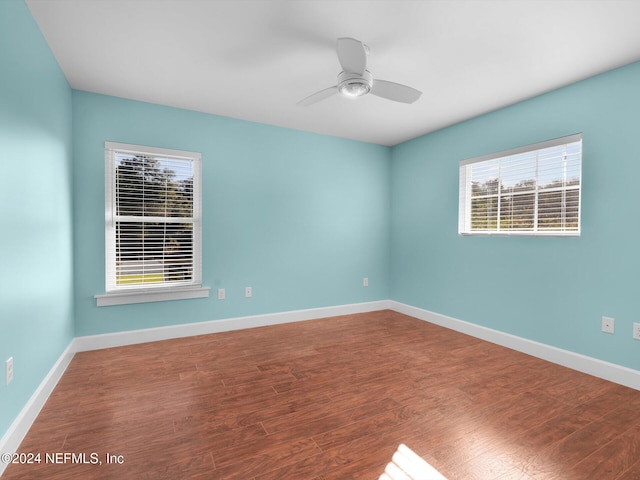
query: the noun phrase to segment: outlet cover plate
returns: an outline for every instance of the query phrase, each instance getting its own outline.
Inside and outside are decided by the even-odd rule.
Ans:
[[[614,332],[614,318],[602,316],[602,323],[601,328],[602,332],[613,334]]]
[[[9,385],[13,379],[14,368],[13,365],[13,357],[11,357],[6,360],[5,365],[6,381],[6,385]]]
[[[640,340],[640,323],[635,323],[634,321],[633,326],[633,338],[639,340]]]

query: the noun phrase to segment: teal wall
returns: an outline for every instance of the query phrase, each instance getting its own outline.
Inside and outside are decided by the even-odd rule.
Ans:
[[[23,1],[0,1],[0,166],[2,170],[0,196],[0,435],[2,436],[73,338],[71,140],[71,90]],[[14,360],[14,381],[7,387],[4,372],[5,360],[12,356]]]
[[[632,322],[640,322],[640,219],[637,180],[640,176],[640,148],[638,132],[640,125],[640,63],[636,63],[393,147],[391,174],[391,296],[394,300],[543,343],[640,370],[640,342],[631,338]],[[568,135],[583,133],[582,235],[578,238],[486,237],[461,236],[457,234],[459,160]],[[600,320],[603,315],[616,317],[615,335],[600,332]]]
[[[73,91],[74,195],[78,200],[74,206],[76,336],[293,310],[388,299],[389,217],[389,184],[390,148],[162,106]],[[118,306],[97,307],[94,295],[104,293],[104,141],[111,141],[202,152],[203,163],[203,285],[212,287],[210,298]],[[226,301],[217,301],[216,289],[226,288]],[[244,286],[253,286],[253,298],[244,298]],[[362,287],[362,277],[369,277],[369,288]]]

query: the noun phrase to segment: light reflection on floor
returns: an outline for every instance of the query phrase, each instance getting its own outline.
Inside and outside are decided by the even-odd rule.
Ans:
[[[380,475],[379,480],[448,480],[443,475],[404,444],[400,444],[397,450],[394,454],[391,462],[387,464],[384,472]]]

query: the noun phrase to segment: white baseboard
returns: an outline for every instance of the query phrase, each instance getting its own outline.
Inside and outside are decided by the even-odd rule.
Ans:
[[[370,302],[317,308],[233,318],[208,321],[129,331],[78,337],[74,338],[74,345],[75,351],[86,351],[178,338],[272,325],[344,315],[389,309],[389,302],[385,300]]]
[[[640,371],[614,364],[573,352],[474,324],[419,308],[394,301],[388,301],[389,309],[435,324],[530,355],[585,373],[635,389],[640,391]]]
[[[16,452],[20,444],[26,435],[44,405],[72,359],[75,352],[73,348],[73,340],[64,351],[46,376],[0,440],[0,453],[12,453]],[[4,462],[0,462],[0,477],[7,466]]]

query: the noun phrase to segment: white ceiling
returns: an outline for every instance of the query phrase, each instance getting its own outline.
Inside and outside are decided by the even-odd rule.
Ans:
[[[72,88],[380,144],[392,145],[640,59],[640,0],[445,0],[439,1],[321,0],[25,0]],[[376,78],[407,84],[424,92],[414,105],[399,104],[370,95],[353,100],[335,96],[313,106],[301,107],[295,103],[310,94],[335,84],[340,69],[334,49],[337,37],[355,37],[370,46],[369,69]]]

